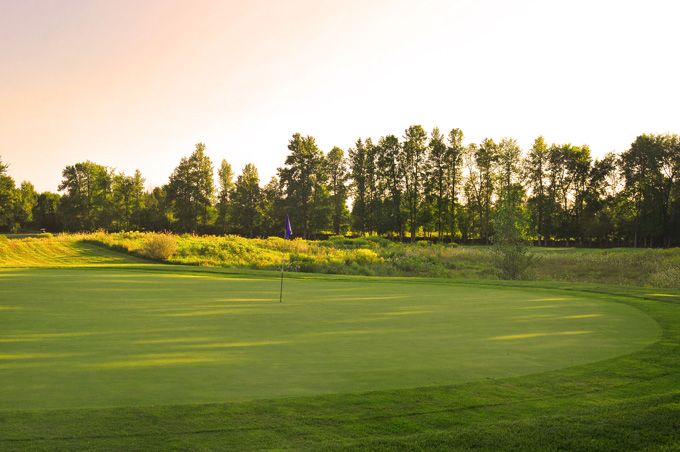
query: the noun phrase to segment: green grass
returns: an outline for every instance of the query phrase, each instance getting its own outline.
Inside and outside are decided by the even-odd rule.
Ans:
[[[250,277],[161,271],[154,272],[113,269],[34,269],[1,272],[0,369],[0,409],[70,408],[219,402],[272,397],[351,392],[461,383],[488,378],[506,378],[604,359],[637,350],[657,339],[658,327],[650,318],[627,306],[571,295],[556,296],[547,291],[408,283],[396,281],[288,280],[285,284],[285,303],[279,304],[279,280]]]
[[[284,303],[278,305],[278,280],[274,273],[203,268],[134,264],[95,246],[89,252],[98,257],[81,265],[89,268],[15,268],[0,270],[0,450],[344,450],[680,451],[680,291],[668,289],[551,282],[453,281],[443,279],[335,277],[287,274]],[[49,265],[62,265],[55,251]]]
[[[0,268],[6,267],[65,267],[120,264],[148,263],[143,260],[130,255],[119,253],[93,244],[69,240],[41,239],[27,238],[29,239],[0,241]]]

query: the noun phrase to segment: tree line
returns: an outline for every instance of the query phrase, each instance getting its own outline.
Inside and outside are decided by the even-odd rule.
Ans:
[[[14,232],[24,229],[44,228],[50,231],[147,230],[205,234],[237,234],[248,237],[282,235],[284,215],[290,214],[296,235],[308,239],[330,234],[376,234],[398,240],[423,239],[488,244],[494,232],[493,226],[502,199],[512,199],[529,226],[529,233],[540,246],[556,243],[603,246],[615,245],[668,247],[680,245],[680,138],[674,134],[644,134],[637,137],[628,150],[594,159],[588,145],[548,144],[541,135],[525,153],[512,138],[465,144],[462,130],[455,128],[445,134],[436,128],[428,134],[419,124],[406,129],[402,138],[389,134],[376,141],[361,138],[346,152],[336,146],[325,154],[319,149],[313,137],[294,134],[288,144],[288,155],[275,176],[262,186],[256,166],[248,163],[237,176],[225,159],[216,171],[201,142],[189,157],[182,158],[165,185],[147,191],[140,171],[131,176],[89,161],[65,167],[59,193],[37,193],[30,182],[22,182],[18,188],[6,172],[8,166],[0,161],[0,230]]]

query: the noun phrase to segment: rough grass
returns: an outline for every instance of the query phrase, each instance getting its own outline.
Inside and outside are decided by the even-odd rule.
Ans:
[[[395,243],[379,237],[369,237],[349,240],[339,236],[320,242],[299,240],[286,241],[286,270],[316,273],[375,276],[407,276],[464,279],[496,279],[490,247],[478,246],[462,247],[422,243]],[[607,250],[566,248],[533,248],[538,258],[529,275],[529,279],[537,281],[559,281],[680,288],[680,249],[611,249]],[[284,241],[279,238],[247,239],[236,236],[218,237],[185,236],[177,237],[178,251],[169,262],[194,265],[273,270],[280,269]],[[110,247],[134,252],[142,246],[144,234],[138,233],[106,234],[87,235],[87,239]]]
[[[250,239],[233,236],[222,237],[183,235],[174,237],[176,248],[164,261],[170,263],[201,266],[280,271],[285,246],[285,271],[290,272],[373,276],[446,278],[459,279],[497,279],[490,247],[441,245],[421,242],[415,244],[394,242],[375,236],[356,239],[333,237],[326,241],[307,241],[299,239],[284,242],[282,238]],[[539,259],[530,271],[528,279],[536,281],[559,281],[673,288],[680,289],[680,249],[640,249],[532,248]],[[62,247],[71,257],[62,259],[61,265],[69,265],[76,258],[87,264],[87,258],[97,262],[98,257],[84,255],[99,253],[90,246],[86,254],[80,244],[93,244],[138,257],[143,256],[150,237],[158,237],[158,234],[134,232],[112,233],[99,232],[90,234],[63,234],[53,238],[0,241],[0,266],[39,266],[52,261],[48,258],[44,262],[37,258],[51,246]],[[112,259],[124,259],[120,254],[108,254]],[[57,252],[52,259],[60,259]]]

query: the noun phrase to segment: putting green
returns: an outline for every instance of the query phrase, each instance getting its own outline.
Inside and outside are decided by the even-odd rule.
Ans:
[[[557,291],[384,281],[348,281],[328,279],[286,280],[283,304],[279,302],[279,280],[167,271],[141,271],[109,269],[33,269],[0,271],[0,409],[38,409],[220,402],[261,398],[454,384],[483,379],[517,376],[607,359],[638,350],[657,339],[660,329],[651,318],[629,306]]]

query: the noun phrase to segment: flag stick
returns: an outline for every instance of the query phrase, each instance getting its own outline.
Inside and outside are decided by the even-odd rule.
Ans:
[[[283,282],[284,274],[285,254],[285,244],[286,240],[284,238],[283,247],[282,266],[281,280],[280,299],[280,304],[282,301],[282,296]]]
[[[286,219],[285,228],[283,248],[282,263],[281,283],[280,298],[280,304],[282,301],[282,295],[283,283],[285,263],[285,242],[291,237],[293,233],[291,229],[290,224],[289,216],[286,214]]]

